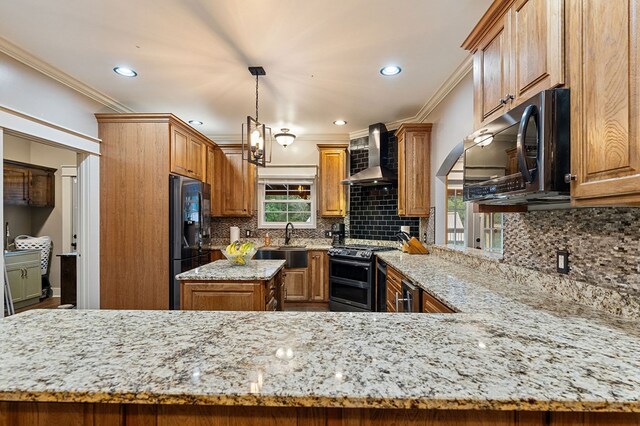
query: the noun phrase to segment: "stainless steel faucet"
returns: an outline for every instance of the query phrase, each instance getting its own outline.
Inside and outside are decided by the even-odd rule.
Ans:
[[[287,245],[289,244],[291,237],[291,235],[294,229],[294,225],[290,222],[286,224],[285,231],[285,240],[284,244]]]

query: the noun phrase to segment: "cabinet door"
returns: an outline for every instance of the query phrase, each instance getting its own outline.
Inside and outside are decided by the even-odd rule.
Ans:
[[[191,177],[200,180],[204,180],[203,163],[203,152],[204,144],[199,140],[190,135],[187,146],[188,148],[187,155],[188,167],[187,171]]]
[[[306,268],[304,269],[286,269],[284,275],[285,297],[285,301],[309,301],[308,288],[308,283],[307,278],[308,272]]]
[[[55,207],[55,177],[54,173],[36,169],[31,169],[29,172],[29,187],[28,191],[29,195],[29,205],[35,207]]]
[[[212,174],[211,181],[211,212],[212,216],[219,217],[223,215],[224,193],[223,183],[224,179],[225,166],[226,158],[224,154],[220,149],[214,148],[212,153],[209,154],[214,158],[208,158],[208,165],[213,163],[213,167],[208,167]]]
[[[320,147],[319,159],[320,206],[319,210],[321,216],[330,217],[344,217],[346,214],[346,186],[340,182],[347,178],[346,171],[346,167],[347,163],[346,158],[346,147],[336,149],[335,147],[327,148]]]
[[[186,131],[176,126],[171,125],[171,148],[170,152],[171,170],[174,173],[186,176],[190,176],[189,169],[189,137]]]
[[[29,299],[33,298],[40,297],[42,293],[42,285],[41,270],[39,264],[24,268],[25,273],[23,282],[24,288],[25,299]]]
[[[571,189],[574,205],[640,204],[640,80],[638,76],[640,49],[638,26],[640,18],[640,0],[594,1],[571,1],[568,9],[570,50],[569,67],[571,88],[571,126],[572,174],[576,177]]]
[[[404,136],[403,146],[404,152],[403,158],[405,167],[405,171],[402,176],[404,181],[403,197],[404,205],[404,215],[411,217],[425,217],[429,215],[430,205],[430,128],[429,131],[407,131]]]
[[[474,53],[473,62],[475,129],[480,128],[484,123],[489,122],[507,112],[510,78],[509,58],[510,50],[510,33],[509,16],[505,16],[502,20],[495,25]]]
[[[242,149],[224,150],[225,157],[225,161],[223,165],[223,193],[222,214],[225,216],[249,216],[248,208],[249,202],[248,198],[249,178],[249,162],[242,160]]]
[[[215,183],[216,179],[215,172],[215,151],[214,147],[207,144],[206,146],[205,161],[205,177],[204,182],[209,184],[214,197],[216,193],[215,188],[216,190]],[[213,211],[213,205],[212,208]]]
[[[512,39],[510,64],[511,82],[511,90],[509,94],[515,97],[514,102],[508,106],[512,107],[526,100],[543,90],[555,87],[564,83],[564,0],[517,0],[509,11],[510,17]]]
[[[309,251],[309,276],[310,300],[314,302],[328,302],[328,273],[327,275],[328,267],[328,257],[325,251]]]
[[[258,311],[266,309],[262,292],[263,283],[182,283],[181,304],[181,310],[236,311]]]
[[[15,167],[4,164],[4,175],[3,179],[4,185],[4,196],[3,196],[5,204],[14,205],[20,205],[25,206],[29,205],[28,183],[29,179],[28,169],[20,167]]]
[[[22,268],[13,269],[8,267],[7,272],[9,284],[12,300],[14,303],[19,302],[25,299],[25,290],[23,281],[24,277],[24,269]]]

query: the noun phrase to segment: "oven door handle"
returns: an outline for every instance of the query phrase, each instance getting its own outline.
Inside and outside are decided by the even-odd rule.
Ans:
[[[371,264],[367,262],[362,262],[349,260],[347,261],[339,259],[331,258],[330,257],[330,262],[344,264],[344,265],[361,267],[366,270],[370,269]]]
[[[539,115],[538,108],[534,105],[530,105],[526,107],[521,119],[517,136],[517,153],[519,169],[526,183],[533,183],[533,177],[529,170],[526,159],[526,152],[525,139],[530,119],[533,118],[539,133]],[[538,134],[537,139],[537,143],[539,143],[540,139]]]

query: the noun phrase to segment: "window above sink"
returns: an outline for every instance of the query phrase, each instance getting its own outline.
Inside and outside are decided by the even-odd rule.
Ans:
[[[316,194],[315,181],[311,179],[293,179],[264,179],[259,182],[258,190],[259,200],[258,208],[259,218],[259,228],[266,229],[284,229],[287,223],[291,222],[296,229],[311,229],[316,228]]]

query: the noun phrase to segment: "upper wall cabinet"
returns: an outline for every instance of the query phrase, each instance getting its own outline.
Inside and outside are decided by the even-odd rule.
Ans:
[[[402,124],[396,133],[398,144],[398,215],[412,217],[428,217],[430,209],[430,141],[432,124],[422,123],[418,124]]]
[[[212,153],[214,161],[213,165],[215,175],[212,195],[214,199],[212,210],[212,216],[245,217],[251,217],[255,210],[255,166],[243,160],[242,149],[241,145],[223,145]]]
[[[317,145],[319,152],[319,215],[325,217],[345,217],[347,208],[346,195],[346,186],[340,182],[347,178],[347,144],[341,144],[321,145]]]
[[[4,160],[4,203],[9,205],[39,207],[55,207],[55,175],[56,169],[8,160]]]
[[[473,53],[475,130],[479,128],[541,91],[564,84],[564,0],[496,0],[465,41],[463,47]]]
[[[571,88],[572,180],[571,192],[573,203],[578,206],[597,205],[640,205],[640,77],[640,39],[638,26],[640,19],[640,0],[572,0],[568,2],[569,80]]]
[[[172,123],[171,127],[170,152],[171,172],[177,174],[193,178],[199,180],[204,180],[205,145],[205,142],[185,128]]]

